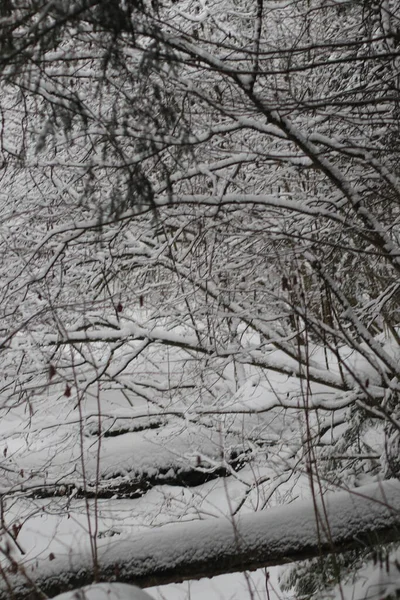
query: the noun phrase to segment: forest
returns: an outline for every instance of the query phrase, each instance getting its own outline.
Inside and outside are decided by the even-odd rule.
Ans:
[[[400,3],[393,0],[0,0],[0,600],[41,600],[69,592],[62,600],[241,600],[392,600],[400,596]],[[147,589],[130,597],[126,583]]]

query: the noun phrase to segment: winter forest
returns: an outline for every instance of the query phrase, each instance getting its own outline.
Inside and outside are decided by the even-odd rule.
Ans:
[[[396,0],[0,0],[0,600],[40,600],[101,582],[110,583],[62,598],[163,600],[390,600],[400,596],[400,3]],[[130,597],[129,583],[148,589]]]

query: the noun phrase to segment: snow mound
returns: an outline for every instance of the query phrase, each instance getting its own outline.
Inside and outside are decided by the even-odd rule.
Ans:
[[[87,586],[61,594],[55,597],[54,600],[153,600],[152,596],[151,596],[136,586],[119,583],[100,583]]]

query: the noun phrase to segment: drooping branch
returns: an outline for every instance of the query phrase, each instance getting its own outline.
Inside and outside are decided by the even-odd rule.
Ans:
[[[132,538],[112,539],[99,545],[97,572],[102,580],[132,583],[145,587],[277,565],[356,548],[367,548],[377,544],[400,540],[400,482],[392,480],[338,493],[327,494],[322,502],[302,501],[233,519],[225,518],[170,525]],[[92,583],[94,570],[90,552],[71,551],[63,556],[50,556],[49,560],[28,562],[15,574],[7,576],[7,585],[3,582],[0,589],[0,600],[8,598],[11,585],[14,600],[33,600],[40,597],[38,590],[51,597],[61,592]]]

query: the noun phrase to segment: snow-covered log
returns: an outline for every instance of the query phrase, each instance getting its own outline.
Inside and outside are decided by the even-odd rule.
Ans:
[[[132,537],[113,538],[99,544],[98,551],[97,577],[103,580],[133,583],[145,587],[282,564],[330,553],[400,540],[400,482],[392,480],[350,490],[325,495],[323,501],[299,501],[292,504],[242,516],[236,519],[224,518],[171,525]],[[90,584],[93,580],[94,568],[91,552],[71,550],[66,554],[26,564],[16,573],[7,573],[7,586],[3,581],[0,593],[0,600],[8,598],[11,590],[14,600],[21,600],[39,598],[39,590],[50,597],[67,590]]]

